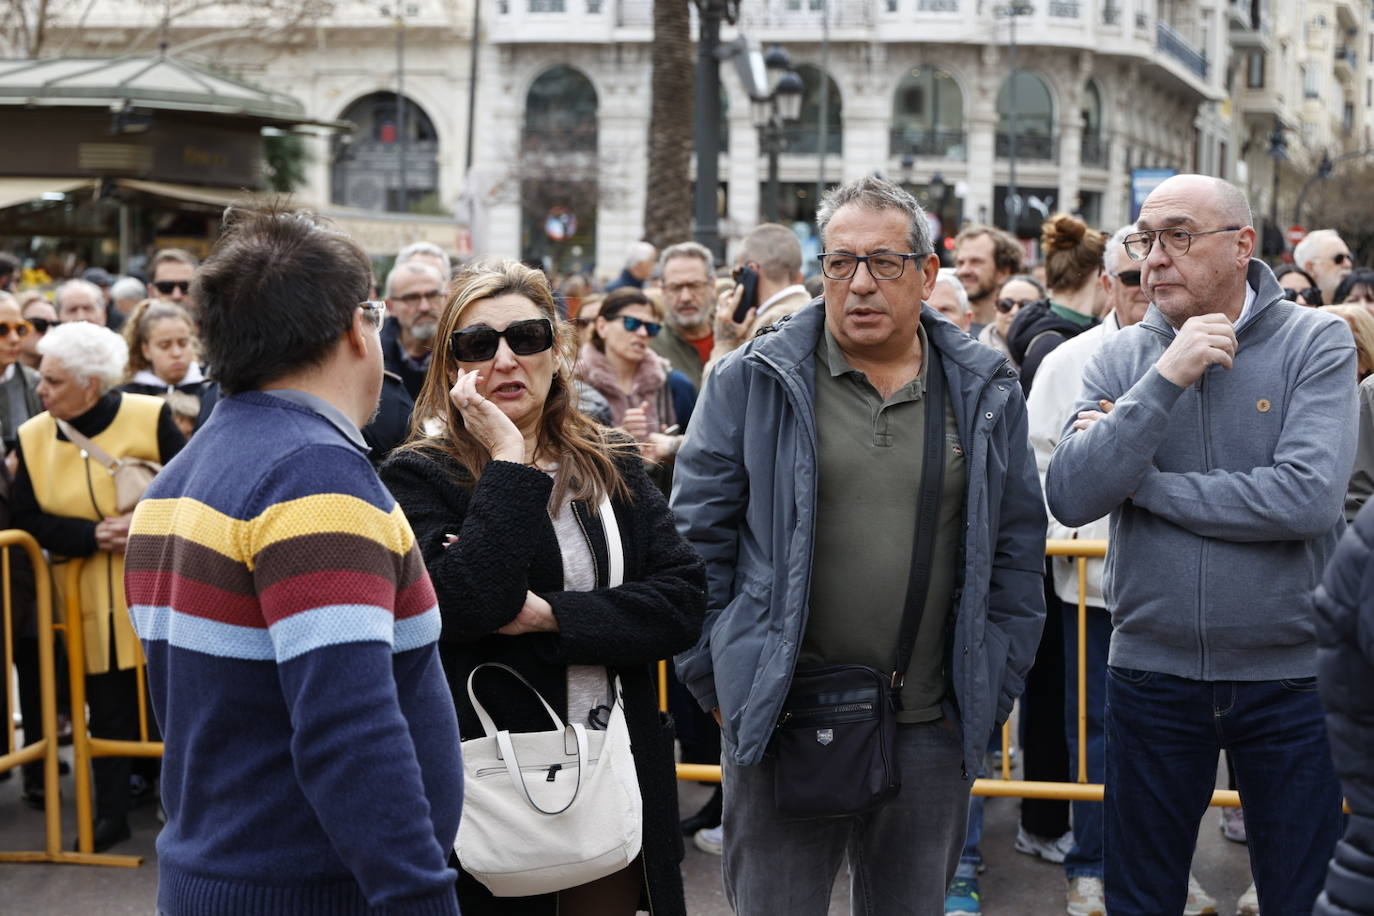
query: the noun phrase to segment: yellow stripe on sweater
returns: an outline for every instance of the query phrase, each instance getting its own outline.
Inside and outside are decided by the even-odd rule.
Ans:
[[[307,496],[272,505],[257,517],[249,520],[236,519],[192,498],[146,499],[138,505],[131,527],[130,535],[178,535],[252,567],[252,558],[274,544],[296,537],[337,532],[370,538],[399,556],[408,552],[414,541],[413,533],[399,506],[385,512],[354,496],[332,493]]]

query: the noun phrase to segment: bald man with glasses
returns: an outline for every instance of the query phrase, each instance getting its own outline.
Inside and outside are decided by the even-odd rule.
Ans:
[[[1150,916],[1184,911],[1192,849],[1216,782],[1218,751],[1225,749],[1235,765],[1261,913],[1310,913],[1338,836],[1341,800],[1316,689],[1316,646],[1312,592],[1345,526],[1342,509],[1356,445],[1355,347],[1341,319],[1289,302],[1267,265],[1254,257],[1256,234],[1245,194],[1224,180],[1180,174],[1157,186],[1141,209],[1137,230],[1121,240],[1153,304],[1139,323],[1108,336],[1085,366],[1081,391],[1048,467],[1045,485],[1050,510],[1064,526],[1082,526],[1110,513],[1113,538],[1103,584],[1113,625],[1105,681],[1105,904],[1112,916]]]

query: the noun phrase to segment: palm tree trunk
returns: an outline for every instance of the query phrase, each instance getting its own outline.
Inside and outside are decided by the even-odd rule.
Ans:
[[[651,116],[649,130],[649,159],[645,213],[645,239],[660,248],[691,238],[692,192],[690,177],[695,69],[691,36],[689,0],[658,0],[653,4],[654,38],[652,49]]]

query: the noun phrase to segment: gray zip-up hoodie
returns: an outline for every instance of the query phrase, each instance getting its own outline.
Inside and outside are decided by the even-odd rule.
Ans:
[[[1316,663],[1312,591],[1345,526],[1341,510],[1356,446],[1356,359],[1352,335],[1343,319],[1287,301],[1268,266],[1252,259],[1246,281],[1257,293],[1253,311],[1237,328],[1238,349],[1232,369],[1212,365],[1199,382],[1185,390],[1164,379],[1154,365],[1175,338],[1175,331],[1154,305],[1140,323],[1109,337],[1086,367],[1080,400],[1052,457],[1045,485],[1051,511],[1062,523],[1076,526],[1111,513],[1111,544],[1103,587],[1114,627],[1109,660],[1111,665],[1201,680],[1272,680],[1314,676]],[[1095,409],[1100,398],[1116,402],[1113,411],[1084,432],[1071,428],[1076,411]]]
[[[814,409],[815,352],[825,317],[818,299],[763,336],[721,359],[708,378],[675,467],[672,505],[681,532],[707,561],[708,613],[699,644],[676,658],[679,676],[704,709],[721,707],[726,751],[738,765],[756,765],[765,751],[790,683],[806,624],[814,537],[817,466]],[[1016,375],[1003,355],[978,344],[926,305],[921,318],[930,342],[939,351],[967,462],[966,529],[951,638],[953,702],[947,710],[961,725],[966,769],[975,774],[993,726],[1008,716],[1036,650],[1044,620],[1043,586],[1045,515],[1036,466],[1028,440],[1026,410]]]

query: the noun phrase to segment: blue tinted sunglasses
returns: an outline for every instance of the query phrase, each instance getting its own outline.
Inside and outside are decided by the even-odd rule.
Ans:
[[[645,321],[637,317],[626,315],[622,315],[615,319],[622,322],[625,329],[629,332],[633,333],[643,328],[649,337],[654,338],[660,333],[662,326],[660,323]]]

